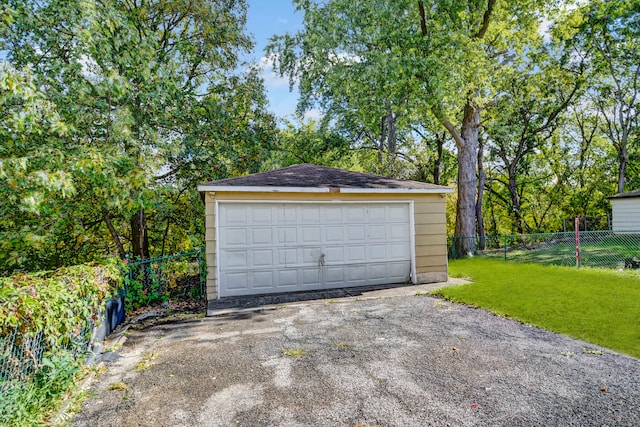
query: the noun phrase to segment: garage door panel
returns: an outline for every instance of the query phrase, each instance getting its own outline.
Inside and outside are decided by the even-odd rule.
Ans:
[[[346,270],[347,281],[356,285],[364,283],[366,278],[366,269],[364,265],[359,265],[355,266],[346,266],[345,270]]]
[[[270,226],[269,228],[253,228],[251,231],[251,241],[252,245],[272,245],[273,241],[273,230]]]
[[[296,227],[288,227],[284,228],[277,228],[277,244],[287,244],[294,245],[297,241],[298,231]]]
[[[320,209],[318,206],[310,205],[302,205],[298,208],[300,213],[299,218],[301,223],[306,224],[311,223],[316,224],[320,223]]]
[[[387,278],[387,271],[388,269],[386,264],[382,264],[378,265],[372,265],[369,270],[369,278],[372,280],[382,280]]]
[[[344,216],[344,208],[340,204],[335,206],[329,206],[325,207],[324,212],[324,216],[326,223],[331,224],[342,224]]]
[[[248,272],[236,272],[234,273],[229,273],[225,275],[226,287],[229,290],[236,290],[234,291],[243,290],[248,290]]]
[[[320,283],[320,268],[305,268],[301,269],[301,277],[302,281],[301,285],[315,285]]]
[[[344,239],[344,231],[342,226],[324,226],[325,240],[327,242],[342,242]]]
[[[387,205],[386,210],[387,220],[390,221],[408,224],[409,222],[409,211],[406,206],[398,205]]]
[[[264,224],[269,225],[273,224],[273,210],[272,206],[268,205],[257,205],[257,206],[248,210],[249,215],[250,213],[251,223],[254,224]]]
[[[226,206],[220,210],[220,222],[229,225],[243,225],[247,224],[246,212],[247,210],[246,206],[237,205],[235,206]]]
[[[367,214],[367,219],[366,217],[368,223],[377,222],[383,223],[388,220],[387,216],[386,207],[383,205],[379,206],[372,206],[368,207]]]
[[[274,271],[257,271],[253,273],[253,289],[269,290],[273,288],[273,279]]]
[[[352,225],[347,228],[347,233],[346,237],[348,243],[364,242],[365,240],[366,233],[364,225]]]
[[[353,206],[348,206],[344,209],[346,209],[346,219],[348,223],[363,224],[365,221],[365,206],[361,205],[355,205]]]
[[[329,247],[325,247],[324,250],[325,257],[324,260],[327,265],[338,264],[343,264],[345,259],[345,246],[331,246]]]
[[[406,245],[400,244],[391,244],[386,247],[388,248],[387,257],[388,260],[404,260],[409,259],[411,255],[410,250]]]
[[[322,254],[321,248],[317,247],[305,247],[298,249],[302,256],[302,264],[308,264],[317,265],[320,263],[320,259]]]
[[[295,248],[286,248],[284,249],[278,249],[278,262],[276,268],[285,268],[288,266],[293,266],[299,263],[298,260],[298,250]]]
[[[345,270],[344,266],[340,266],[336,267],[326,267],[326,283],[334,285],[342,285],[345,281]]]
[[[346,264],[361,263],[366,260],[366,246],[346,246],[345,251],[346,256],[344,260]]]
[[[261,250],[255,250],[251,252],[253,256],[253,260],[252,261],[251,266],[256,267],[272,267],[274,263],[273,256],[273,250],[269,249],[263,249]]]
[[[287,269],[285,270],[278,270],[275,272],[277,280],[276,279],[276,284],[278,288],[291,288],[295,287],[299,285],[298,274],[298,269]]]
[[[388,274],[390,279],[405,280],[408,278],[410,271],[410,263],[405,261],[403,262],[394,262],[388,263]]]
[[[387,258],[387,256],[386,252],[387,246],[383,244],[377,244],[375,245],[371,245],[367,248],[369,248],[369,260],[374,261],[380,261],[384,262]]]
[[[274,207],[277,212],[278,223],[283,224],[291,224],[297,222],[297,210],[295,206],[292,206],[285,204]]]
[[[301,242],[304,244],[314,243],[319,244],[321,241],[321,230],[320,226],[316,227],[302,226],[301,233],[302,237]]]
[[[368,241],[385,241],[387,233],[386,232],[387,225],[381,224],[379,225],[371,225],[367,226],[367,235]]]
[[[224,230],[221,234],[221,245],[228,246],[226,247],[233,246],[245,247],[248,245],[247,234],[247,229],[243,228],[229,228]]]
[[[410,244],[409,205],[390,203],[242,203],[226,202],[219,205],[219,276],[220,296],[246,295],[404,282],[409,278],[411,251]]]
[[[243,269],[248,267],[247,256],[247,250],[242,249],[240,250],[227,250],[225,256],[221,265],[222,268],[228,268],[232,269],[234,268]]]
[[[407,241],[409,238],[409,226],[406,224],[388,224],[388,239],[396,241]]]

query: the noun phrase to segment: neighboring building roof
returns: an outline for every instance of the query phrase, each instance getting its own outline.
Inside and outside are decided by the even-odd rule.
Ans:
[[[427,183],[389,178],[376,175],[354,172],[309,164],[301,164],[266,172],[253,174],[240,177],[212,181],[198,186],[198,191],[248,191],[271,192],[326,192],[383,193],[387,192],[400,193],[408,192],[429,193],[451,193],[453,189],[446,187]]]
[[[630,191],[629,192],[619,193],[615,195],[608,197],[610,199],[631,198],[640,198],[640,189],[636,190]]]

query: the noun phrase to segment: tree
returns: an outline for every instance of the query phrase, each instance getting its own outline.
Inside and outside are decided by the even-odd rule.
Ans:
[[[617,182],[618,192],[624,192],[630,148],[634,150],[631,144],[636,144],[640,138],[639,123],[640,81],[640,4],[637,0],[606,1],[594,0],[568,13],[563,23],[556,28],[557,33],[569,39],[570,45],[575,47],[587,60],[590,66],[591,84],[590,98],[599,111],[603,121],[602,128],[618,154],[618,175]]]
[[[64,138],[65,168],[72,180],[75,191],[67,202],[70,228],[96,239],[85,243],[100,253],[116,251],[122,256],[129,252],[135,257],[145,258],[165,251],[178,215],[198,215],[193,209],[177,214],[173,208],[195,194],[194,181],[227,176],[257,169],[266,155],[275,131],[274,120],[266,110],[264,89],[256,71],[238,72],[240,55],[251,47],[251,40],[244,33],[246,3],[220,0],[164,1],[44,1],[15,0],[12,4],[14,18],[0,35],[10,63],[19,69],[31,69],[35,87],[41,88],[44,97],[53,104],[68,129]],[[41,138],[33,142],[33,149],[44,154],[50,152],[51,144]],[[44,223],[47,212],[41,204],[36,207]],[[75,236],[67,235],[61,239],[72,241]],[[185,239],[186,245],[194,244],[193,239]],[[101,236],[107,237],[111,242],[106,244]]]
[[[552,44],[548,42],[530,46],[529,50],[525,56],[511,59],[508,64],[504,64],[494,77],[494,86],[499,94],[492,111],[493,119],[485,125],[492,162],[495,183],[504,185],[508,194],[506,198],[508,209],[513,221],[512,232],[522,233],[529,232],[533,229],[526,223],[522,197],[527,179],[537,179],[530,176],[532,171],[531,157],[537,155],[544,144],[550,140],[562,122],[563,115],[579,95],[579,89],[583,84],[581,63],[575,64],[572,68],[568,68]]]
[[[299,107],[306,108],[309,100],[316,100],[321,106],[348,105],[369,117],[410,116],[432,114],[451,135],[458,149],[458,191],[455,234],[459,236],[475,235],[476,195],[476,173],[481,112],[490,105],[494,95],[489,78],[508,51],[522,51],[528,39],[538,31],[537,5],[529,2],[465,1],[442,2],[438,1],[398,1],[381,3],[368,0],[336,0],[317,2],[299,0],[294,3],[305,13],[304,29],[296,34],[276,37],[271,50],[281,73],[288,74],[292,82],[299,81],[303,101]],[[468,253],[474,250],[474,239],[458,239],[456,253]],[[371,105],[378,111],[370,115]]]

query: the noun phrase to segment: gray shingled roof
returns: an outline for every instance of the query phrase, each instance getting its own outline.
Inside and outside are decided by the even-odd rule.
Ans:
[[[280,169],[238,177],[213,181],[203,184],[198,187],[287,187],[310,188],[329,188],[333,187],[355,189],[396,189],[419,190],[442,190],[442,192],[451,192],[451,188],[432,184],[414,181],[394,179],[371,174],[360,173],[309,164],[300,164]]]
[[[640,189],[636,190],[630,191],[629,192],[619,193],[615,195],[608,197],[609,199],[620,198],[635,198],[640,197]]]

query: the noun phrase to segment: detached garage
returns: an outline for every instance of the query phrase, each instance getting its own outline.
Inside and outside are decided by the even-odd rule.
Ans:
[[[454,191],[449,188],[420,182],[399,180],[307,164],[302,164],[282,169],[240,177],[209,182],[198,187],[205,197],[206,215],[207,294],[209,299],[228,297],[400,283],[427,283],[447,280],[445,194]]]
[[[619,193],[608,198],[612,201],[612,231],[640,231],[640,190],[635,190],[629,192]]]

